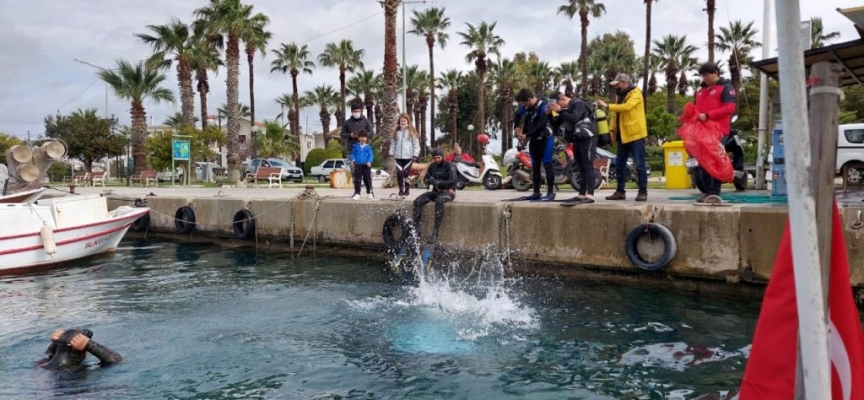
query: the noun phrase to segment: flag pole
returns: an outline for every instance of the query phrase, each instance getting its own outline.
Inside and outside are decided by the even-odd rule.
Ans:
[[[755,187],[758,190],[763,189],[765,181],[765,145],[768,127],[768,77],[766,73],[760,71],[759,125],[758,132],[757,157]],[[770,25],[771,0],[764,0],[763,11],[763,28],[762,51],[762,60],[770,58]]]
[[[830,399],[831,388],[824,300],[823,295],[817,232],[815,201],[810,185],[811,148],[810,143],[805,84],[805,73],[800,30],[800,9],[799,0],[787,0],[775,2],[779,52],[779,81],[781,90],[782,125],[785,138],[791,236],[799,334],[799,369],[803,374],[804,393],[796,393],[796,397],[811,400]]]

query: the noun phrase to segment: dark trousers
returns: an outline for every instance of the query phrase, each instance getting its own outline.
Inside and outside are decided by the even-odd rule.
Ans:
[[[534,194],[541,194],[540,188],[542,180],[542,173],[541,168],[545,169],[546,176],[547,192],[551,195],[554,191],[554,179],[555,179],[553,166],[554,138],[550,136],[541,140],[532,139],[529,144],[529,153],[532,163],[532,179],[534,190]]]
[[[405,194],[409,194],[410,185],[406,181],[406,180],[410,174],[411,168],[413,164],[413,159],[396,159],[397,166],[396,169],[397,177],[397,181],[400,193]]]
[[[637,175],[637,184],[639,193],[647,193],[647,171],[645,159],[645,153],[646,140],[645,138],[626,143],[618,143],[616,162],[617,186],[617,191],[625,193],[625,185],[627,178],[627,160],[632,156]]]
[[[360,194],[361,188],[361,178],[365,185],[368,193],[372,193],[372,188],[371,167],[364,164],[356,164],[354,168],[353,175],[355,194]]]
[[[715,195],[719,196],[721,191],[722,182],[719,180],[714,178],[708,171],[701,167],[698,167],[697,173],[699,173],[701,178],[703,193],[710,195]]]
[[[445,202],[453,201],[455,198],[455,194],[447,191],[429,191],[419,196],[414,200],[413,217],[416,232],[419,232],[420,226],[420,222],[422,215],[422,207],[430,201],[435,201],[434,222],[434,226],[432,236],[429,241],[432,242],[437,239],[437,237],[443,216],[443,207]]]
[[[579,194],[584,196],[586,193],[593,196],[596,179],[596,172],[593,165],[596,152],[597,140],[597,135],[590,138],[582,139],[576,139],[573,143],[573,152],[575,164],[580,173],[580,190]]]

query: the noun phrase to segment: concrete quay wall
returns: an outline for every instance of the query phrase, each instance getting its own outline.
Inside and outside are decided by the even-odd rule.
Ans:
[[[786,207],[697,207],[689,205],[655,204],[597,204],[589,206],[561,207],[557,204],[490,202],[454,202],[447,204],[439,239],[439,247],[458,252],[475,252],[492,247],[509,250],[512,258],[528,264],[543,264],[563,272],[574,266],[599,271],[642,274],[640,270],[631,264],[625,253],[625,238],[631,230],[650,219],[669,228],[675,237],[678,245],[677,255],[661,274],[671,278],[692,278],[731,282],[766,282],[770,276],[777,248],[787,220]],[[297,248],[306,239],[307,245],[325,245],[379,252],[383,250],[382,229],[385,219],[397,211],[410,216],[412,203],[399,201],[353,201],[345,198],[305,199],[288,199],[199,196],[160,196],[147,198],[151,221],[149,231],[176,234],[173,217],[178,208],[188,205],[195,210],[197,227],[193,235],[228,239],[233,238],[233,216],[239,209],[248,208],[256,217],[258,240],[287,248],[292,238]],[[860,208],[842,208],[853,285],[864,289],[864,230],[857,224]],[[423,212],[422,235],[428,237],[432,226],[433,204],[428,204]],[[128,198],[114,196],[109,199],[109,208],[130,204]]]

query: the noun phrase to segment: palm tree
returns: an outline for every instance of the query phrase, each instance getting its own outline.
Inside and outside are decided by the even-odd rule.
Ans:
[[[117,68],[110,70],[103,70],[97,75],[111,87],[117,96],[131,102],[132,142],[132,150],[134,166],[134,173],[138,174],[147,169],[147,155],[144,145],[147,132],[146,112],[144,106],[145,101],[152,101],[156,103],[163,101],[174,102],[174,95],[170,90],[161,86],[166,77],[160,73],[158,68],[141,61],[134,65],[122,59],[117,61]]]
[[[176,67],[183,120],[183,125],[194,126],[194,93],[192,87],[192,69],[189,58],[193,46],[189,27],[176,18],[172,18],[168,24],[162,25],[148,25],[147,29],[151,31],[153,35],[140,33],[134,35],[139,39],[152,47],[154,53],[148,61],[153,66],[157,66],[161,68],[170,68],[173,61],[177,62]]]
[[[667,112],[675,114],[675,89],[677,88],[678,74],[681,65],[685,65],[690,63],[692,59],[692,54],[697,50],[694,46],[686,44],[686,35],[677,36],[669,34],[665,36],[660,40],[654,40],[654,55],[658,57],[664,67],[667,85]]]
[[[840,37],[840,32],[836,31],[828,33],[824,33],[824,26],[821,17],[813,17],[810,19],[811,25],[811,43],[810,48],[820,48],[824,46],[826,41],[836,39]]]
[[[417,70],[417,66],[412,66],[409,70],[409,74],[407,78],[408,89],[414,93],[414,100],[412,117],[415,123],[415,128],[419,131],[420,137],[421,155],[425,155],[426,149],[426,132],[425,113],[428,107],[428,94],[426,90],[426,85],[429,80],[428,75],[425,71]]]
[[[444,16],[444,8],[431,8],[421,12],[415,10],[411,22],[413,28],[410,33],[425,37],[429,53],[429,90],[431,103],[430,130],[430,135],[431,143],[435,143],[435,136],[436,124],[435,117],[436,107],[434,58],[433,51],[436,41],[440,44],[442,51],[445,47],[449,36],[445,31],[450,25],[449,18]],[[420,147],[425,147],[425,143]]]
[[[209,5],[195,10],[194,15],[200,19],[196,22],[208,36],[223,35],[227,38],[226,42],[227,88],[227,106],[228,128],[226,136],[228,153],[227,158],[229,173],[229,179],[240,183],[239,131],[240,127],[239,118],[239,93],[238,86],[239,72],[240,40],[246,37],[246,32],[257,26],[262,26],[262,22],[268,18],[260,13],[253,15],[253,6],[243,4],[238,0],[210,0]]]
[[[208,75],[208,70],[217,73],[220,66],[225,65],[221,62],[217,43],[202,36],[196,35],[193,39],[192,45],[189,57],[190,66],[195,72],[195,77],[199,94],[202,129],[207,127],[208,116],[207,95],[210,91]]]
[[[312,91],[305,91],[304,96],[310,104],[315,104],[319,105],[320,109],[319,115],[323,132],[326,136],[330,131],[330,114],[328,107],[336,101],[338,100],[338,93],[329,85],[320,85],[315,87]]]
[[[418,88],[421,86],[425,86],[425,81],[420,81],[426,76],[421,76],[423,73],[417,65],[412,65],[405,70],[403,69],[402,73],[406,74],[404,80],[407,86],[405,89],[406,97],[406,108],[405,112],[415,118],[415,103],[417,103]]]
[[[283,43],[279,49],[275,49],[270,52],[277,58],[271,62],[271,73],[277,71],[284,73],[290,73],[292,81],[293,97],[293,104],[295,108],[291,110],[295,118],[289,120],[292,132],[299,132],[299,107],[299,98],[297,80],[297,76],[301,73],[306,73],[312,76],[312,70],[315,66],[314,62],[308,60],[310,53],[307,45],[298,46],[296,43],[285,44]]]
[[[615,76],[619,73],[623,72],[634,76],[634,72],[639,69],[638,62],[630,42],[624,43],[617,41],[609,41],[598,47],[592,55],[592,59],[596,62],[595,66],[604,77],[604,85],[607,91],[607,96],[613,95],[613,88],[609,83],[614,80]]]
[[[478,101],[477,124],[479,132],[485,132],[486,123],[485,112],[486,72],[488,66],[487,55],[492,53],[500,58],[500,52],[499,48],[505,44],[504,40],[493,32],[497,22],[487,23],[483,20],[477,27],[467,22],[467,31],[458,33],[464,40],[460,43],[472,49],[466,56],[466,62],[474,62],[478,79]],[[470,146],[474,146],[473,140]]]
[[[579,66],[578,61],[574,62],[562,62],[558,68],[556,68],[556,72],[562,80],[559,84],[565,86],[564,92],[567,97],[574,97],[574,82],[579,76]]]
[[[354,94],[360,102],[364,103],[366,110],[366,114],[370,121],[373,119],[375,102],[374,99],[374,93],[378,90],[381,85],[381,75],[371,70],[361,69],[353,75],[346,85]]]
[[[581,28],[581,48],[579,62],[580,60],[582,79],[581,83],[582,91],[582,97],[587,97],[588,57],[588,37],[589,15],[594,18],[598,18],[606,12],[605,5],[595,0],[566,0],[566,4],[558,7],[558,14],[565,13],[571,20],[578,14],[580,18]]]
[[[656,93],[658,89],[656,75],[661,69],[662,63],[662,59],[651,53],[649,66],[650,70],[650,78],[648,81],[648,92],[646,92],[646,96]]]
[[[245,42],[245,51],[247,58],[247,62],[249,73],[250,118],[253,127],[256,121],[255,114],[254,83],[254,57],[256,53],[260,53],[262,57],[266,56],[266,48],[269,40],[273,34],[265,29],[267,24],[269,24],[269,18],[260,13],[262,18],[257,18],[249,21],[249,26],[243,31],[241,39]],[[257,146],[253,146],[253,149],[257,150]],[[253,136],[256,134],[253,130]]]
[[[642,90],[646,97],[648,93],[649,75],[653,76],[650,72],[651,44],[651,39],[652,25],[651,21],[652,11],[652,4],[659,0],[643,0],[646,7],[646,25],[645,48],[643,59],[643,81]],[[647,111],[647,102],[644,102],[644,105]]]
[[[335,67],[339,69],[340,87],[340,106],[337,112],[337,127],[341,126],[344,120],[346,85],[345,76],[346,72],[353,72],[357,68],[363,68],[363,59],[365,52],[363,49],[355,50],[353,46],[353,42],[349,40],[343,40],[337,44],[334,42],[328,43],[325,48],[324,52],[319,55],[318,60],[321,65],[325,67]]]
[[[265,121],[264,126],[263,133],[257,136],[255,145],[258,150],[259,156],[263,157],[274,158],[292,159],[298,156],[300,152],[299,139],[297,135],[290,134],[286,129],[286,126],[273,121]]]
[[[299,121],[299,109],[312,105],[305,96],[300,96],[295,98],[292,94],[284,93],[286,94],[281,95],[275,99],[275,103],[281,106],[282,110],[276,117],[276,119],[283,118],[283,126],[284,124],[284,117],[286,114],[285,109],[288,109],[287,115],[289,120],[289,124],[285,125],[289,127],[289,131],[294,134],[299,135],[302,131]],[[292,127],[292,121],[296,121],[296,127]]]
[[[552,76],[553,72],[548,63],[539,61],[530,64],[527,72],[530,83],[536,95],[541,96],[546,92],[546,88]]]
[[[382,141],[381,149],[384,156],[383,164],[390,174],[394,176],[393,156],[388,152],[397,121],[396,82],[398,71],[398,66],[396,48],[396,19],[401,0],[382,0],[385,17],[385,32],[382,99],[383,103],[383,124],[380,130]]]
[[[251,114],[250,107],[242,103],[238,103],[237,110],[238,118],[249,118]],[[229,108],[227,104],[223,103],[217,110],[218,116],[223,117],[227,117],[229,113]]]
[[[730,52],[729,63],[729,70],[732,84],[736,91],[740,90],[741,84],[741,69],[742,65],[748,65],[752,60],[750,53],[762,45],[754,39],[759,31],[753,27],[754,22],[751,21],[745,24],[740,20],[735,20],[728,28],[724,27],[720,28],[721,34],[716,36],[718,50],[725,52]]]
[[[506,57],[491,65],[492,76],[491,77],[492,81],[498,89],[501,105],[501,113],[500,117],[502,136],[501,151],[502,157],[505,152],[512,147],[513,127],[511,123],[513,116],[514,88],[519,78],[519,71],[515,63]],[[562,67],[567,64],[573,67],[570,73],[574,73],[578,70],[577,63],[562,63]],[[561,77],[569,76],[562,72]],[[572,84],[571,82],[570,91],[572,96]],[[565,68],[558,69],[563,71]]]
[[[706,0],[706,6],[705,10],[708,16],[708,61],[713,63],[715,59],[714,55],[715,45],[714,20],[715,15],[716,11],[716,0]]]
[[[181,111],[167,117],[163,122],[163,125],[166,125],[176,130],[178,130],[185,125],[183,116]],[[194,122],[198,122],[198,118],[193,116],[194,118]]]
[[[447,95],[450,120],[450,142],[451,148],[456,142],[458,127],[457,123],[458,119],[458,110],[459,106],[458,99],[458,90],[462,83],[463,77],[461,71],[451,69],[441,73],[438,82],[438,89],[447,90]]]

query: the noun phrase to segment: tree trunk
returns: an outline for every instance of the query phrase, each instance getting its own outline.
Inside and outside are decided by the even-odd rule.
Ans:
[[[675,91],[677,84],[677,68],[670,66],[666,68],[667,90],[667,112],[671,114],[675,114]]]
[[[366,115],[370,122],[374,122],[374,102],[372,93],[368,91],[364,93],[364,104],[366,108]],[[380,133],[377,129],[374,134],[378,134]]]
[[[658,88],[657,82],[656,75],[652,73],[649,82],[647,96],[649,96],[657,92]]]
[[[582,76],[581,75],[582,97],[587,97],[588,77],[587,55],[588,47],[588,32],[587,30],[589,23],[587,10],[580,10],[581,34],[580,67]]]
[[[340,65],[339,70],[340,74],[339,79],[340,77],[340,107],[337,114],[340,119],[344,121],[346,101],[345,102],[346,94],[346,88],[345,75],[346,69],[344,65]]]
[[[385,19],[383,82],[383,105],[382,146],[381,152],[384,156],[382,164],[391,176],[395,176],[395,166],[393,160],[393,155],[389,153],[392,136],[397,124],[396,84],[398,64],[397,60],[396,19],[400,0],[383,0]]]
[[[253,158],[257,157],[257,146],[256,141],[257,133],[251,128],[254,128],[256,119],[255,116],[254,83],[254,58],[255,50],[248,47],[246,49],[247,61],[249,72],[249,76],[250,118],[250,122],[251,140],[250,144],[252,149],[252,156]]]
[[[486,53],[482,51],[478,51],[475,65],[477,69],[478,87],[478,100],[477,123],[476,128],[479,134],[485,132],[485,124],[486,120],[485,115],[486,86],[485,81],[486,67]],[[471,155],[477,156],[478,152],[474,141],[469,139],[469,147]]]
[[[196,78],[198,82],[197,87],[199,94],[201,115],[201,119],[202,129],[206,128],[208,124],[207,113],[207,95],[209,92],[209,85],[208,81],[207,72],[205,68],[198,68],[196,72]]]
[[[134,167],[134,174],[139,175],[144,170],[148,169],[147,154],[144,142],[147,135],[146,114],[143,104],[139,101],[133,101],[131,105],[132,140],[132,152]]]
[[[227,132],[226,136],[227,148],[227,165],[229,173],[229,180],[237,182],[242,185],[240,168],[241,162],[239,155],[239,132],[240,126],[239,115],[239,57],[240,53],[239,48],[239,39],[237,35],[228,35],[228,41],[226,51],[227,77],[226,76],[227,94]]]
[[[321,105],[319,113],[319,117],[321,121],[322,125],[323,134],[325,135],[329,134],[330,129],[330,115],[328,110],[325,105]],[[325,139],[326,142],[326,136]]]
[[[435,78],[434,61],[433,50],[435,43],[435,38],[431,35],[427,35],[427,44],[429,53],[430,67],[430,81],[429,85],[430,101],[430,107],[431,111],[430,116],[430,128],[429,130],[430,142],[434,148],[435,141],[436,119],[436,101],[437,97],[435,93]],[[423,142],[421,148],[426,148],[425,137]]]
[[[450,119],[450,142],[451,148],[455,145],[458,128],[458,105],[457,88],[451,88],[448,94],[448,98]]]
[[[177,64],[177,73],[181,99],[182,126],[194,126],[194,92],[192,86],[192,70],[189,64],[185,59],[180,59]]]
[[[741,70],[739,62],[738,50],[733,48],[732,53],[729,59],[729,65],[730,71],[731,83],[735,90],[736,94],[736,99],[741,86]]]
[[[291,133],[299,137],[299,103],[299,98],[297,82],[297,78],[299,71],[293,69],[291,70],[293,97],[293,104],[292,106],[295,118],[288,121],[291,126]]]
[[[574,87],[572,79],[568,78],[565,82],[565,95],[572,98],[574,93]]]
[[[426,124],[426,110],[427,108],[426,101],[421,101],[420,106],[418,113],[419,118],[418,119],[420,126],[419,128],[420,132],[420,153],[421,157],[425,157],[427,153],[427,146],[426,141],[427,137]]]
[[[380,102],[374,105],[374,121],[376,134],[381,134],[382,130],[381,131],[382,119],[382,108]]]
[[[646,8],[646,21],[645,48],[643,62],[643,80],[642,91],[647,97],[648,91],[648,76],[650,72],[651,27],[652,4],[654,0],[645,0]],[[647,102],[644,102],[645,111],[647,111]]]
[[[679,78],[678,85],[678,91],[679,95],[684,96],[686,96],[689,85],[686,74],[686,71],[681,71],[681,74]]]
[[[415,95],[412,89],[408,88],[406,91],[406,110],[405,112],[413,118],[415,118],[415,123],[416,121],[416,116],[414,108],[415,99]],[[416,123],[415,125],[416,128]]]
[[[706,0],[706,11],[708,15],[708,61],[712,63],[714,62],[715,35],[714,32],[714,20],[716,8],[715,6],[716,0]]]

